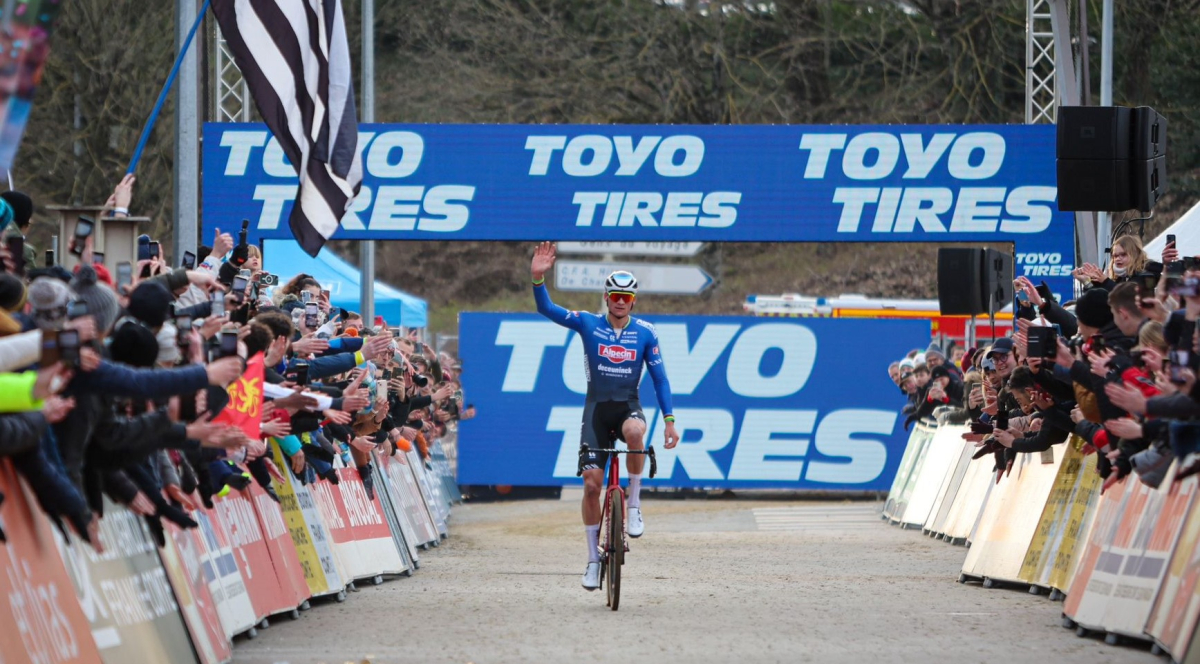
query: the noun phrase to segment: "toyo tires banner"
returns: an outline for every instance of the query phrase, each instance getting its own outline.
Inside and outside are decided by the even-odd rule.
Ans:
[[[652,382],[643,375],[641,399],[658,459],[658,477],[647,484],[678,487],[779,488],[819,490],[888,490],[908,440],[900,411],[906,400],[886,375],[886,366],[915,346],[924,346],[930,334],[928,321],[719,317],[645,316],[656,326],[671,388],[681,442],[673,451],[662,448],[663,424]],[[581,337],[536,314],[463,313],[460,318],[460,346],[465,394],[477,406],[478,416],[460,423],[458,481],[463,484],[500,485],[551,485],[575,483],[586,380]]]
[[[1071,293],[1070,271],[1074,261],[1074,221],[1056,208],[1055,129],[1053,125],[816,126],[550,125],[418,125],[360,124],[365,184],[335,239],[647,241],[918,242],[1014,242],[1017,274],[1047,282],[1054,292]],[[253,238],[291,238],[287,222],[298,185],[295,172],[263,124],[208,123],[204,130],[204,218],[206,227],[235,228],[242,218],[251,219]]]

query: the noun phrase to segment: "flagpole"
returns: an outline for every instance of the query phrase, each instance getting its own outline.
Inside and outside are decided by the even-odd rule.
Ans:
[[[196,33],[210,5],[211,0],[206,0],[192,25],[181,47],[173,66],[150,115],[140,137],[126,174],[133,174],[140,160],[151,131],[156,123],[167,96],[179,72],[181,66]]]
[[[374,0],[362,0],[361,10],[362,14],[361,115],[362,123],[375,122],[374,113]],[[373,286],[375,278],[375,242],[370,240],[360,242],[360,303],[363,324],[369,328],[374,326],[374,297]],[[390,321],[394,325],[400,325],[401,321]]]

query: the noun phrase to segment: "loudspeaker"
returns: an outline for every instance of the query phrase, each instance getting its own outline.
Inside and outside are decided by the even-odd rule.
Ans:
[[[1011,253],[987,249],[984,259],[983,270],[983,290],[981,298],[985,304],[990,305],[990,312],[999,312],[1005,307],[1012,303],[1014,295],[1013,260]]]
[[[988,300],[985,296],[983,273],[985,250],[972,248],[938,248],[937,277],[938,297],[940,312],[945,315],[975,315],[987,312]]]
[[[1060,107],[1058,111],[1057,144],[1058,206],[1061,211],[1099,211],[1150,210],[1166,190],[1166,170],[1165,165],[1167,120],[1152,108],[1094,107]]]

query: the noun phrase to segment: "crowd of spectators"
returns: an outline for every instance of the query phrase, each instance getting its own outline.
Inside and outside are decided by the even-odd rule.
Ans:
[[[1044,283],[1037,287],[1024,277],[1016,279],[1015,333],[975,349],[955,349],[948,359],[936,343],[888,367],[889,375],[909,400],[905,408],[909,423],[946,405],[970,422],[971,432],[963,436],[977,445],[976,459],[993,458],[998,481],[1010,471],[1018,454],[1040,453],[1077,435],[1084,441],[1085,454],[1098,453],[1096,468],[1107,488],[1132,473],[1149,486],[1158,486],[1173,461],[1179,460],[1178,480],[1200,471],[1200,394],[1195,387],[1200,355],[1200,257],[1182,257],[1173,241],[1167,244],[1160,263],[1147,258],[1138,237],[1123,236],[1114,241],[1108,270],[1086,263],[1073,272],[1083,289],[1075,301],[1059,304]]]
[[[187,528],[197,526],[188,513],[221,492],[244,490],[254,481],[278,501],[271,482],[291,473],[302,482],[339,482],[336,467],[357,468],[369,493],[373,493],[372,456],[416,449],[429,464],[429,445],[454,421],[474,414],[464,407],[457,361],[419,341],[419,331],[367,324],[358,314],[331,306],[328,289],[304,273],[285,281],[263,271],[260,249],[217,230],[212,244],[174,269],[162,259],[156,242],[140,237],[137,263],[109,266],[93,248],[93,234],[82,224],[63,249],[79,257],[79,266],[69,272],[48,254],[43,262],[26,237],[34,207],[28,196],[12,191],[0,195],[0,230],[9,227],[0,255],[0,458],[9,458],[51,520],[102,551],[98,525],[106,496],[145,517],[159,542],[163,543],[162,518]],[[114,216],[127,215],[135,181],[126,176],[106,205]],[[281,448],[286,469],[272,463],[270,445]]]

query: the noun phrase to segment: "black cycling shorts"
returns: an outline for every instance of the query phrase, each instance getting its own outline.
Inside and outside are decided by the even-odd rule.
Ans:
[[[616,440],[624,440],[622,429],[626,420],[634,419],[646,422],[645,416],[638,400],[610,401],[598,403],[588,402],[585,407],[581,428],[581,439],[583,444],[590,449],[601,449],[612,448]],[[587,451],[581,453],[580,470],[601,469],[605,468],[610,453]]]

